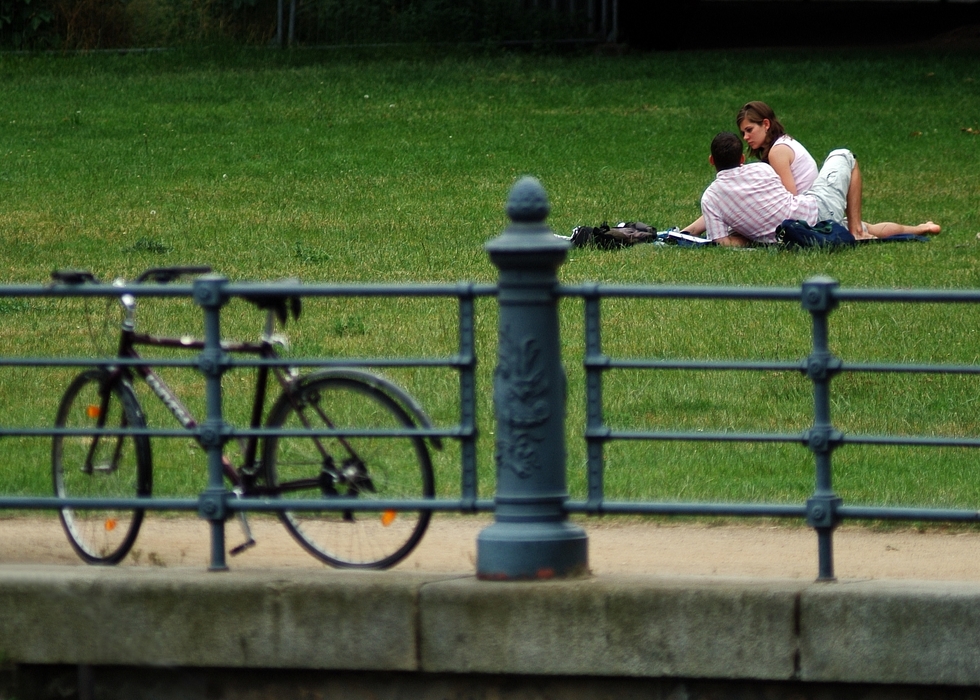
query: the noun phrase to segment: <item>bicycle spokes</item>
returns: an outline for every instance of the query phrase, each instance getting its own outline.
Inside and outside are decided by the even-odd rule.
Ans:
[[[353,508],[354,499],[404,500],[429,497],[433,494],[431,464],[424,443],[417,437],[386,433],[413,427],[413,421],[390,396],[369,382],[327,371],[295,383],[270,411],[268,426],[288,430],[294,434],[271,438],[265,443],[264,464],[267,482],[283,498],[334,498],[334,507],[321,510],[288,510],[281,516],[288,530],[308,551],[330,565],[347,567],[386,568],[401,560],[418,543],[429,521],[428,511],[361,511]]]
[[[66,432],[55,435],[52,446],[52,475],[55,495],[59,497],[100,500],[149,495],[153,489],[149,440],[145,435],[129,432],[129,428],[144,428],[145,424],[136,396],[126,381],[99,370],[88,370],[77,376],[68,387],[59,406],[54,425]],[[137,535],[143,516],[142,509],[118,508],[99,503],[61,507],[59,513],[62,524],[75,551],[87,562],[105,564],[117,563],[125,557]],[[116,434],[91,434],[108,429]]]

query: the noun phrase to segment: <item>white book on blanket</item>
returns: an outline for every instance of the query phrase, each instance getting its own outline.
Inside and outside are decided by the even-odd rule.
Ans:
[[[711,241],[705,238],[685,233],[678,230],[668,230],[666,233],[668,238],[673,238],[689,242],[696,245],[701,245],[710,243]]]

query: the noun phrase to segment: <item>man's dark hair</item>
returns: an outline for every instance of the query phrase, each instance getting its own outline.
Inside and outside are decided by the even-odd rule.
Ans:
[[[716,135],[711,144],[711,154],[716,170],[720,171],[737,167],[742,163],[743,148],[741,139],[733,133],[729,132],[723,132]]]

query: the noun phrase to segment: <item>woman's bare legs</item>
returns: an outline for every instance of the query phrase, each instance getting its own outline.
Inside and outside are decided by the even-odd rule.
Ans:
[[[872,224],[866,224],[868,233],[877,238],[884,238],[895,235],[900,234],[935,235],[941,233],[941,227],[930,220],[926,222],[915,226],[904,225],[892,222],[883,222]]]
[[[846,216],[850,232],[857,238],[862,237],[862,223],[861,214],[863,190],[863,186],[862,177],[856,159],[855,164],[851,172],[851,176],[849,185],[846,196]]]
[[[907,225],[891,222],[883,222],[871,224],[861,221],[861,213],[863,189],[862,177],[856,160],[851,173],[851,178],[846,197],[846,212],[848,228],[856,239],[866,239],[870,237],[883,238],[899,234],[936,235],[940,233],[942,227],[930,221],[914,226]]]

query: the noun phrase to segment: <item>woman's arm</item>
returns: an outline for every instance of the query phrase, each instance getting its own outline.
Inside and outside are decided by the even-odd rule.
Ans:
[[[776,144],[770,150],[768,157],[768,161],[779,176],[784,186],[791,194],[798,195],[797,186],[791,168],[795,155],[793,150],[790,146],[783,144]]]
[[[704,216],[701,216],[694,222],[684,227],[683,231],[693,235],[700,236],[704,234],[706,230]]]

